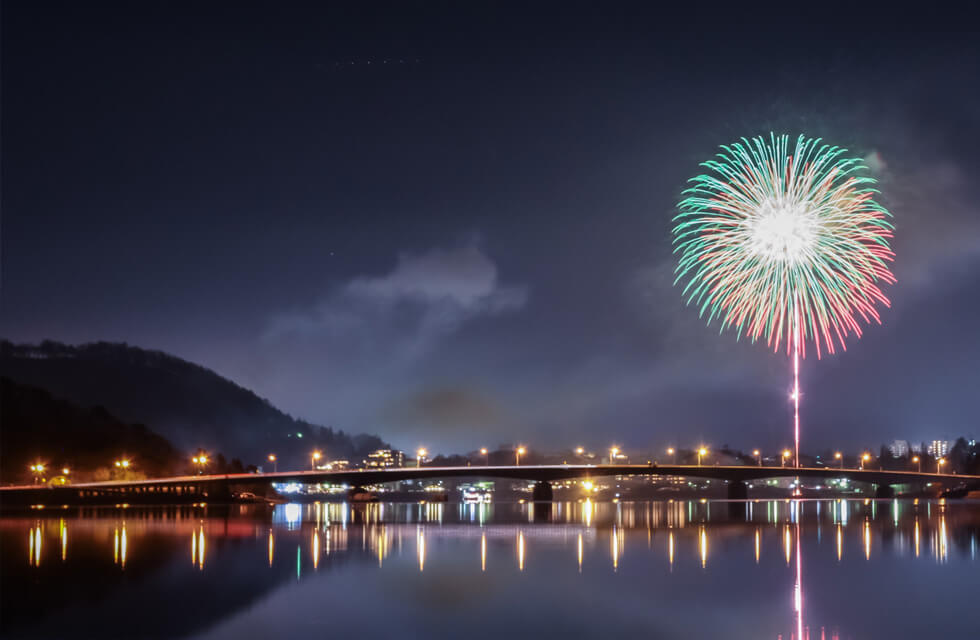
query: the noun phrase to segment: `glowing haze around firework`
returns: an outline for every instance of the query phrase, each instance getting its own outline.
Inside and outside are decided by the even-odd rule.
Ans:
[[[866,168],[861,159],[848,157],[847,151],[801,135],[791,148],[788,136],[769,135],[721,147],[715,159],[701,164],[709,172],[690,179],[673,228],[675,252],[680,254],[675,283],[686,281],[683,292],[688,303],[696,303],[710,324],[717,317],[723,330],[730,327],[754,341],[763,338],[775,350],[785,340],[787,353],[796,341],[802,356],[808,340],[813,342],[819,359],[822,349],[833,354],[837,345],[846,349],[845,338],[850,334],[861,336],[861,322],[881,322],[876,306],[890,304],[878,284],[895,282],[887,264],[895,258],[888,244],[893,229],[888,211],[875,201],[875,179],[861,174]]]

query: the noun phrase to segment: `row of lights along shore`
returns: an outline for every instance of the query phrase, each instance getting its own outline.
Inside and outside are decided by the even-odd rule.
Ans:
[[[45,481],[44,474],[47,468],[43,462],[36,462],[29,466],[36,482]],[[202,474],[210,460],[206,454],[201,453],[191,458],[192,463],[197,466],[198,473]],[[522,445],[514,448],[515,465],[520,466],[522,456],[527,455],[527,448]],[[609,448],[611,465],[618,459],[625,456],[617,445]],[[703,466],[703,458],[708,455],[709,449],[705,446],[700,446],[695,452],[697,456],[697,466]],[[428,453],[427,448],[419,448],[416,452],[416,466],[420,468]],[[311,469],[315,471],[318,463],[323,457],[323,453],[315,449],[311,454]],[[865,466],[872,458],[871,453],[865,452],[858,457],[860,470],[865,470]],[[788,461],[792,456],[792,452],[787,449],[780,452],[781,467],[786,467]],[[114,460],[114,466],[119,469],[130,469],[131,461],[127,459]],[[677,448],[669,447],[665,451],[673,464],[677,466]],[[754,449],[751,454],[759,466],[763,466],[763,457],[760,449]],[[276,454],[269,454],[267,460],[273,464],[273,472],[278,473],[278,458]],[[478,453],[483,457],[485,465],[489,465],[489,449],[481,446]],[[922,473],[922,458],[918,455],[911,457],[911,462],[917,465],[917,472]],[[834,459],[838,462],[840,469],[844,469],[844,455],[839,451],[834,453]],[[943,467],[947,462],[945,458],[938,458],[936,462],[936,474],[942,473]],[[586,455],[585,447],[576,447],[575,454],[580,457]],[[64,483],[71,470],[66,467],[61,470]]]

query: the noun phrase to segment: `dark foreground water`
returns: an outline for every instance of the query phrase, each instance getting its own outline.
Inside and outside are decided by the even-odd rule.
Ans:
[[[980,638],[980,503],[861,501],[810,501],[505,504],[483,505],[435,504],[307,505],[40,510],[4,514],[0,522],[2,572],[0,626],[4,638],[302,638],[343,637],[458,638],[580,637],[789,639],[874,638]]]

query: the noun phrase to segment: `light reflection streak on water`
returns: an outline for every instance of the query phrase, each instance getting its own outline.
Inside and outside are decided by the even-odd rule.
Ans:
[[[579,533],[577,539],[577,548],[578,570],[580,574],[582,572],[583,556],[584,553],[582,533]]]
[[[272,530],[270,528],[268,538],[268,565],[270,568],[273,566],[274,556],[274,535]]]
[[[417,553],[418,557],[419,569],[420,573],[424,571],[425,555],[425,536],[424,531],[420,526],[417,530],[416,539]]]
[[[481,572],[485,572],[486,568],[487,548],[486,534],[484,532],[481,536]]]
[[[708,551],[708,544],[705,526],[701,524],[699,534],[699,551],[702,569],[706,569],[706,563]]]
[[[668,554],[670,570],[672,572],[674,561],[674,534],[671,529],[668,536]]]
[[[67,532],[68,528],[66,523],[65,523],[64,519],[60,519],[60,530],[61,552],[61,558],[62,562],[66,562],[67,552]]]
[[[36,526],[31,528],[29,534],[29,566],[40,567],[42,544],[42,526],[39,521]]]
[[[914,550],[915,556],[917,559],[920,555],[920,525],[918,515],[915,519],[914,532]]]
[[[871,535],[870,522],[865,518],[864,527],[864,541],[866,560],[870,560],[871,550]]]
[[[794,607],[796,614],[796,624],[797,628],[796,637],[801,640],[803,639],[803,611],[802,562],[800,548],[800,526],[798,522],[796,524],[796,583],[794,593]]]
[[[127,554],[127,529],[124,521],[122,524],[120,535],[120,565],[122,569],[125,569]]]
[[[610,538],[610,549],[612,560],[613,570],[618,571],[618,559],[619,553],[618,546],[619,538],[616,526],[613,526],[612,532]]]
[[[940,563],[945,563],[947,559],[947,554],[948,550],[947,545],[947,534],[945,513],[942,513],[940,519],[938,553],[938,559]]]
[[[520,530],[518,533],[517,545],[518,565],[519,570],[522,571],[524,570],[525,558],[525,542],[523,530]]]
[[[789,566],[791,561],[791,534],[789,524],[784,525],[784,534],[783,538],[786,563],[787,566]]]
[[[843,547],[843,535],[842,526],[839,522],[837,525],[836,539],[837,545],[837,557],[839,563],[842,559]]]
[[[192,565],[198,566],[199,570],[203,570],[205,553],[205,536],[203,527],[203,523],[196,532],[192,531],[192,543],[191,547],[192,555]]]
[[[314,570],[318,570],[318,564],[320,553],[320,543],[318,531],[315,527],[314,529],[311,544],[311,551]]]
[[[761,532],[759,527],[756,527],[754,536],[755,558],[756,565],[760,563],[761,547]]]

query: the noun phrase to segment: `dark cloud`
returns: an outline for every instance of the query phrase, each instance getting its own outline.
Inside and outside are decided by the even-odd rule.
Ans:
[[[449,430],[457,430],[464,434],[477,432],[494,433],[501,427],[505,426],[505,412],[491,399],[474,390],[461,387],[443,387],[425,389],[393,402],[387,411],[390,422],[413,429],[421,428],[434,432]]]

